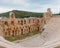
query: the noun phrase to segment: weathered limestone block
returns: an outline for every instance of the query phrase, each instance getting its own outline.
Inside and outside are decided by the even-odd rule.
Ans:
[[[47,23],[52,16],[51,9],[49,8],[46,10],[48,11],[43,14],[45,25]]]

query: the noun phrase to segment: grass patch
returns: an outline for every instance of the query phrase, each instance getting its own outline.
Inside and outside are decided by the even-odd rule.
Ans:
[[[21,40],[34,35],[39,33],[39,32],[35,30],[29,33],[24,34],[24,35],[12,37],[6,37],[4,38],[11,42],[18,40]]]

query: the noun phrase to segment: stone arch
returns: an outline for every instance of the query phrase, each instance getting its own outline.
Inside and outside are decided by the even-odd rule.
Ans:
[[[24,24],[26,24],[26,20],[24,18]]]
[[[30,33],[30,27],[28,27],[29,31]]]
[[[15,14],[12,12],[10,12],[9,15],[10,18],[15,18]]]
[[[21,25],[23,25],[23,20],[21,20]]]
[[[21,35],[23,35],[23,29],[21,29]]]

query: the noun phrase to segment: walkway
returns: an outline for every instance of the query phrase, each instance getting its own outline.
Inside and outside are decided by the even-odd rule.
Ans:
[[[5,40],[1,37],[0,38],[0,46],[3,46],[9,48],[16,48],[27,47],[34,48],[32,47],[41,48],[52,48],[58,45],[60,45],[60,17],[52,17],[49,21],[44,27],[45,27],[45,29],[42,34],[38,34],[31,37],[27,38],[26,39],[17,41],[13,43],[9,42]],[[14,45],[14,43],[15,43],[15,44]]]

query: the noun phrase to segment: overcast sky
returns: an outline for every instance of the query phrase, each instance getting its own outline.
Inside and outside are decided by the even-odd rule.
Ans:
[[[26,11],[39,12],[45,12],[47,8],[51,8],[53,13],[57,13],[60,12],[60,0],[0,0],[0,13],[7,12],[13,10],[22,10]]]

